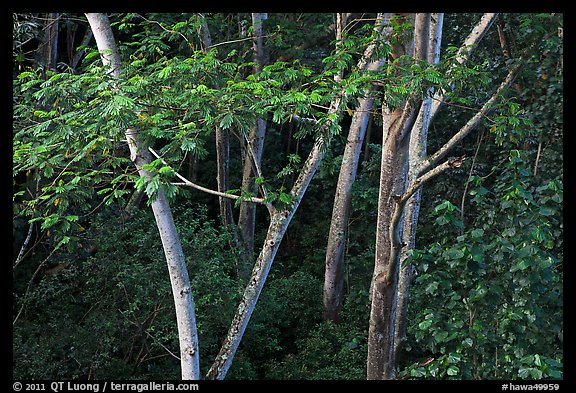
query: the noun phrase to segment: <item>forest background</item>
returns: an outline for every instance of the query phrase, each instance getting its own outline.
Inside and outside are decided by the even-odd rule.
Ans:
[[[563,375],[563,14],[396,14],[316,13],[112,14],[24,13],[13,15],[13,376],[17,379],[509,379],[561,379]]]

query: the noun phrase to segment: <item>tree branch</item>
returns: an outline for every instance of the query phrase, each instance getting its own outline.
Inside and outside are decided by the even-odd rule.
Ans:
[[[494,94],[470,120],[440,148],[434,153],[420,163],[417,168],[416,173],[420,176],[441,159],[471,132],[474,128],[478,126],[481,120],[492,107],[496,101],[503,92],[512,83],[524,62],[520,61],[513,66]]]
[[[447,169],[459,167],[465,159],[465,155],[457,158],[453,158],[445,162],[430,170],[414,181],[411,185],[402,195],[395,198],[396,204],[390,221],[389,228],[390,243],[391,247],[389,258],[388,269],[380,279],[384,282],[390,282],[396,273],[398,265],[395,261],[403,245],[399,232],[399,224],[403,214],[406,203],[410,198],[422,185]]]
[[[453,158],[439,165],[423,174],[415,180],[411,186],[403,193],[398,202],[402,204],[406,202],[422,185],[441,173],[450,168],[456,168],[461,166],[466,157],[462,155],[461,157]]]
[[[187,186],[210,194],[235,200],[241,198],[246,201],[266,205],[270,204],[263,198],[257,198],[253,197],[247,198],[231,194],[221,192],[203,187],[190,181],[183,176],[178,173],[179,172],[174,171],[176,176],[183,182],[174,182],[170,184],[180,186]],[[148,150],[156,157],[161,160],[164,165],[171,167],[156,151],[149,147]]]
[[[455,59],[458,64],[461,65],[465,64],[473,50],[491,26],[498,15],[497,13],[485,13],[464,41],[457,53]],[[435,116],[440,108],[441,104],[447,101],[445,92],[441,90],[434,95],[435,100],[432,104],[430,112],[430,123]],[[455,64],[450,68],[454,68],[457,65]]]

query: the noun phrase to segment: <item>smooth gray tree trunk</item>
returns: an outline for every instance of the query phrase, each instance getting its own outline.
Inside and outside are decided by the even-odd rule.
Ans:
[[[368,91],[365,97],[360,98],[351,122],[341,164],[334,200],[325,258],[325,272],[323,296],[324,310],[324,319],[338,322],[344,294],[344,263],[348,224],[351,206],[352,189],[356,176],[361,149],[373,106],[374,100]],[[384,27],[389,25],[389,15],[379,15],[375,26],[381,40],[385,34]],[[379,69],[386,59],[379,59],[363,65],[365,70],[374,71]],[[337,19],[341,25],[345,17],[340,17]],[[342,38],[342,32],[336,35]]]
[[[151,203],[152,208],[164,250],[171,283],[175,306],[180,348],[181,374],[183,380],[193,380],[200,379],[198,340],[193,298],[185,258],[169,204],[165,193],[160,188],[156,198]],[[100,13],[85,13],[94,35],[104,65],[109,67],[109,73],[117,80],[121,75],[121,61],[107,15]],[[151,156],[136,129],[128,129],[125,133],[132,160],[141,176],[150,179],[152,174],[143,169],[144,165],[151,162]]]

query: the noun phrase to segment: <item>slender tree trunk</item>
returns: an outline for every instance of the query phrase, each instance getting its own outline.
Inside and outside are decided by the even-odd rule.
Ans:
[[[71,69],[75,71],[80,63],[85,53],[85,49],[84,49],[90,42],[93,36],[92,30],[88,28],[78,49],[75,53],[72,60],[70,65]]]
[[[479,42],[497,18],[498,13],[484,13],[482,16],[469,35],[468,35],[459,49],[456,56],[456,62],[460,64],[465,64],[473,50],[475,49]],[[441,106],[450,98],[446,96],[445,91],[439,90],[434,94],[434,99],[431,105],[430,122],[433,120]]]
[[[324,156],[325,152],[331,141],[329,133],[321,133],[308,156],[290,193],[293,201],[292,205],[288,208],[277,210],[269,204],[266,204],[270,213],[270,223],[264,244],[253,268],[252,273],[245,290],[241,301],[220,351],[207,375],[207,379],[224,379],[233,360],[266,279],[281,241],[284,236],[288,226]],[[340,105],[345,92],[341,91],[332,101],[328,111],[328,115],[336,115],[335,122],[340,116],[342,110]],[[376,46],[369,44],[358,64],[361,69],[368,63]],[[298,121],[299,116],[293,114],[293,119]]]
[[[58,46],[59,20],[60,13],[49,13],[47,16],[44,29],[44,35],[40,53],[41,57],[40,61],[44,67],[44,72],[47,70],[55,70],[57,62]]]
[[[255,125],[253,126],[247,139],[247,150],[244,163],[242,186],[243,190],[250,193],[256,193],[258,189],[254,179],[257,175],[256,168],[260,166],[263,152],[264,142],[266,131],[266,124],[265,120],[258,118]],[[240,229],[244,250],[243,254],[244,266],[241,270],[241,275],[247,275],[254,257],[254,240],[256,213],[256,205],[249,202],[243,202],[240,207],[238,222]],[[254,72],[258,74],[267,61],[263,40],[264,32],[263,25],[263,21],[267,19],[267,14],[252,13],[253,29],[253,47],[255,63]]]
[[[216,126],[215,134],[216,146],[217,168],[217,190],[220,192],[224,192],[228,191],[230,187],[229,180],[230,147],[229,134],[229,130],[223,130],[220,126]],[[223,197],[219,197],[220,216],[223,224],[226,225],[234,225],[234,220],[231,200]]]
[[[400,258],[400,269],[398,287],[395,335],[394,342],[394,364],[398,364],[398,355],[406,338],[407,310],[408,306],[410,285],[413,279],[415,270],[413,265],[407,263],[408,251],[415,247],[416,230],[420,208],[421,192],[420,187],[407,202],[404,213],[402,234],[403,246]],[[423,102],[410,135],[408,173],[408,187],[414,184],[418,176],[416,172],[416,164],[425,157],[426,151],[427,136],[430,118],[430,112],[433,99],[429,96]],[[430,23],[429,41],[427,51],[427,61],[431,64],[437,64],[439,60],[444,13],[431,14]]]
[[[230,148],[229,131],[217,125],[215,129],[215,142],[217,165],[217,191],[224,193],[230,189],[229,178]],[[229,198],[219,197],[219,203],[220,215],[223,225],[234,225],[234,220],[231,200]],[[201,15],[200,24],[198,31],[202,43],[203,51],[208,52],[212,45],[211,35],[206,22],[204,15]]]
[[[324,319],[338,322],[344,294],[344,254],[347,236],[347,231],[350,212],[352,187],[356,177],[359,158],[367,126],[374,101],[369,91],[365,97],[360,98],[350,126],[339,174],[334,201],[325,259],[325,273],[323,299],[324,305]],[[376,70],[381,67],[385,59],[381,59],[364,65],[366,70]],[[380,29],[389,23],[389,18],[380,14],[376,29]]]
[[[200,379],[198,341],[194,307],[190,282],[187,270],[185,258],[169,204],[164,192],[160,189],[156,198],[151,203],[153,212],[160,235],[168,267],[175,305],[180,347],[181,374],[183,380]],[[119,78],[121,73],[121,62],[108,18],[105,14],[97,13],[87,13],[86,16],[93,32],[104,66],[110,66],[110,74],[115,78]],[[140,175],[146,178],[151,178],[151,174],[142,167],[151,161],[150,153],[141,139],[138,131],[134,129],[128,129],[125,133],[132,159]]]
[[[395,379],[394,344],[399,266],[399,257],[402,246],[400,221],[402,213],[399,198],[406,192],[409,152],[410,133],[417,117],[420,100],[414,96],[398,108],[390,110],[384,102],[383,109],[383,140],[376,234],[376,252],[375,265],[371,289],[371,308],[369,326],[367,370],[367,379]],[[414,18],[414,36],[412,45],[405,43],[399,48],[393,48],[393,52],[410,54],[412,48],[414,57],[420,59],[425,58],[430,20],[430,14],[416,14]]]
[[[326,148],[330,141],[320,137],[309,154],[303,168],[290,193],[294,202],[289,208],[278,210],[269,205],[270,222],[267,234],[261,251],[254,265],[251,276],[246,287],[242,298],[221,349],[207,375],[206,379],[224,379],[231,365],[236,352],[257,302],[275,257],[276,253],[285,234],[289,224],[299,205],[303,196],[323,157]],[[340,99],[337,99],[331,109],[330,113],[336,113],[340,111],[339,107]]]
[[[352,120],[340,170],[333,207],[331,223],[326,252],[324,288],[324,319],[339,322],[339,314],[342,305],[344,284],[344,254],[347,236],[347,230],[350,212],[351,193],[357,170],[359,156],[371,108],[374,100],[370,98],[364,98],[360,101]]]

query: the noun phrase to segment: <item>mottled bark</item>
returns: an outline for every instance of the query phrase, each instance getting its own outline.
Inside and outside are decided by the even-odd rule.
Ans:
[[[324,309],[324,319],[339,322],[339,313],[342,306],[344,283],[344,252],[346,243],[348,223],[350,214],[352,189],[356,176],[359,158],[364,138],[374,101],[369,92],[364,97],[360,98],[350,126],[344,152],[334,199],[333,208],[325,259],[325,273],[323,297]],[[385,59],[358,64],[363,70],[375,71],[381,67]],[[377,20],[375,30],[385,36],[384,28],[389,22],[389,16],[379,15]],[[338,26],[343,29],[342,24],[346,17],[341,16],[337,18]],[[366,53],[370,53],[375,46],[371,45]],[[337,37],[342,38],[342,33],[337,31]]]
[[[351,193],[357,170],[359,156],[371,108],[374,100],[369,97],[361,100],[353,117],[349,132],[341,166],[336,190],[326,252],[324,290],[324,319],[339,322],[339,314],[342,305],[344,284],[344,253],[347,235],[348,222],[350,213]]]
[[[395,375],[393,350],[396,304],[396,296],[398,277],[399,252],[401,248],[401,237],[399,225],[392,225],[392,219],[397,213],[397,199],[405,192],[407,171],[409,138],[408,132],[412,128],[415,117],[416,111],[412,104],[407,103],[400,108],[390,111],[384,107],[383,112],[383,127],[386,134],[383,142],[376,233],[375,265],[371,289],[371,306],[369,326],[367,372],[367,379],[394,379]]]
[[[402,236],[403,244],[400,259],[400,269],[397,296],[396,322],[394,344],[394,364],[398,364],[398,355],[406,338],[407,314],[410,288],[415,272],[414,266],[408,262],[408,251],[414,249],[421,197],[420,187],[407,202],[404,210]],[[416,165],[426,154],[427,134],[430,121],[430,113],[432,102],[430,95],[434,92],[430,88],[428,97],[423,101],[413,128],[410,133],[408,173],[408,186],[413,185],[417,178]],[[443,22],[443,13],[431,14],[430,20],[427,49],[421,54],[421,58],[425,57],[429,64],[436,64],[439,60]]]
[[[383,104],[383,135],[381,166],[376,233],[375,265],[371,288],[371,308],[369,326],[367,372],[367,379],[395,379],[394,341],[396,321],[397,291],[402,239],[401,222],[403,207],[399,202],[407,187],[410,133],[414,126],[421,100],[414,95],[402,105],[394,109],[389,109],[386,103]],[[393,52],[411,54],[418,59],[425,59],[430,19],[430,14],[415,14],[414,19],[414,34],[412,42],[396,43]]]
[[[198,341],[195,315],[190,283],[185,258],[168,201],[163,191],[160,189],[156,197],[151,203],[152,208],[164,250],[173,293],[176,315],[180,348],[181,374],[183,380],[200,379]],[[119,78],[121,74],[121,62],[107,15],[98,13],[87,13],[86,16],[93,32],[104,65],[110,66],[109,73],[115,78]],[[151,155],[141,139],[138,131],[134,129],[127,129],[125,134],[131,155],[131,159],[136,167],[140,176],[150,179],[152,174],[143,169],[144,165],[151,162]]]

